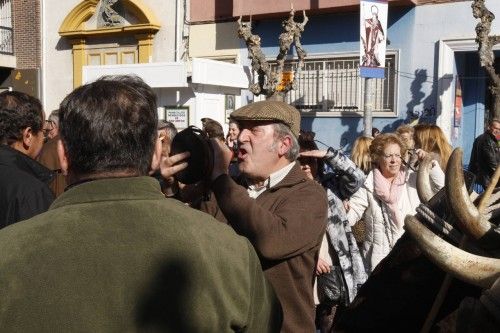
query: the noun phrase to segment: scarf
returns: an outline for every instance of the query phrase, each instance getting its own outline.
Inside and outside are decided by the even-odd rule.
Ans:
[[[381,199],[387,206],[391,215],[391,219],[395,225],[399,228],[403,228],[403,218],[398,208],[398,202],[401,196],[402,192],[405,182],[405,171],[400,170],[397,176],[391,181],[384,177],[378,168],[374,168],[374,190],[377,197]]]

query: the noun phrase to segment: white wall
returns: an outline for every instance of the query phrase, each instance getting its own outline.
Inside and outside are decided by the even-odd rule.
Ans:
[[[43,27],[42,34],[43,47],[42,54],[42,78],[43,92],[42,101],[47,114],[58,107],[63,98],[72,91],[73,81],[72,54],[72,47],[66,39],[60,38],[58,31],[66,15],[77,5],[79,1],[71,0],[64,1],[50,0],[43,1],[42,16]]]

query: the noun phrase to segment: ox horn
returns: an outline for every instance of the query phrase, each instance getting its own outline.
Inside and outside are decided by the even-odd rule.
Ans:
[[[430,182],[430,170],[432,166],[432,159],[429,153],[420,163],[417,174],[417,180],[416,185],[417,191],[419,198],[422,203],[426,203],[434,196],[434,192],[432,190]]]
[[[466,234],[476,240],[482,237],[492,228],[492,224],[484,217],[474,205],[469,196],[465,185],[463,172],[462,169],[462,158],[463,152],[461,148],[456,148],[450,156],[446,170],[445,185],[448,202],[451,207],[451,210],[456,217],[459,228]]]
[[[500,275],[500,259],[484,257],[471,254],[460,249],[446,242],[426,228],[415,216],[407,215],[405,219],[405,228],[416,241],[419,247],[429,259],[442,269],[457,278],[471,284],[485,288],[490,288]]]

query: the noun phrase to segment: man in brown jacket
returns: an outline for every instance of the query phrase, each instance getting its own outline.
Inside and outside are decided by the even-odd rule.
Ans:
[[[230,225],[240,234],[246,236],[254,246],[260,258],[264,272],[274,288],[282,304],[284,317],[282,332],[315,332],[314,319],[313,284],[315,263],[326,223],[327,201],[325,193],[321,186],[306,178],[299,165],[295,161],[299,153],[297,138],[300,126],[300,115],[297,109],[283,102],[273,101],[264,101],[250,104],[232,113],[230,118],[240,122],[241,130],[238,140],[239,148],[238,157],[240,170],[246,181],[247,188],[237,184],[227,173],[231,152],[226,146],[213,141],[215,159],[211,186],[219,207]]]

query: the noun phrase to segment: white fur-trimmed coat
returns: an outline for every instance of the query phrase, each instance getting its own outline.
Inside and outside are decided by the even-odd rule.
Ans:
[[[350,208],[347,215],[348,220],[351,226],[363,218],[365,226],[365,238],[361,250],[365,263],[368,275],[372,272],[380,261],[388,254],[396,242],[402,235],[404,231],[403,227],[398,227],[392,220],[387,205],[374,195],[374,176],[372,170],[368,175],[363,186],[350,198],[349,202]],[[409,214],[413,215],[420,202],[416,188],[416,179],[417,173],[409,169],[406,174],[406,181],[398,204],[398,208],[404,217]],[[438,163],[433,163],[436,165],[431,169],[430,178],[432,189],[436,192],[444,186],[444,173],[439,167]]]

